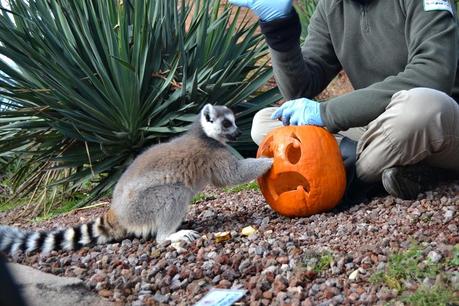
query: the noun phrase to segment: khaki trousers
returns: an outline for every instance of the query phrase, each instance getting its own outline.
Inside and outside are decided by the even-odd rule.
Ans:
[[[459,171],[459,105],[449,96],[439,91],[426,88],[416,88],[409,90],[404,90],[394,94],[384,113],[374,120],[366,127],[352,128],[346,131],[339,132],[335,136],[338,142],[343,135],[358,141],[356,169],[358,177],[362,180],[368,182],[375,182],[380,181],[383,170],[395,166],[402,166],[420,163],[450,170]],[[271,130],[282,125],[280,121],[271,119],[272,114],[278,107],[270,107],[260,111],[254,116],[251,135],[255,143],[259,144]]]

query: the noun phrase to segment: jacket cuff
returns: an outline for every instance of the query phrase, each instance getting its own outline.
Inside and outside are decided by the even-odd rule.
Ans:
[[[325,102],[320,102],[320,114],[324,125],[330,133],[336,133],[340,131],[339,127],[335,125],[333,121],[329,118],[327,110],[327,101],[323,101]]]
[[[269,47],[277,51],[284,52],[290,50],[300,44],[299,43],[301,32],[301,26],[299,17],[295,9],[292,7],[292,11],[289,16],[284,18],[278,19],[272,21],[266,22],[260,20],[259,24],[260,24],[261,31],[264,35],[267,43]]]

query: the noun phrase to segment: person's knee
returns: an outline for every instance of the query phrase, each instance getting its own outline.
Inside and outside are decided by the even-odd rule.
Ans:
[[[383,169],[378,169],[378,163],[373,160],[369,158],[359,158],[356,162],[356,174],[359,179],[364,182],[368,183],[372,183],[380,181]]]
[[[392,110],[388,110],[392,113],[387,117],[386,131],[393,142],[404,142],[414,137],[434,121],[438,121],[438,118],[450,111],[451,98],[447,95],[439,91],[427,88],[413,88],[413,89],[397,92],[393,97],[389,106],[395,108]]]
[[[431,143],[441,142],[444,126],[450,125],[452,109],[456,106],[454,100],[444,93],[432,89],[422,88],[413,88],[415,89],[401,91],[394,94],[385,112],[376,119],[370,123],[368,131],[364,134],[359,145],[358,159],[356,163],[357,176],[364,181],[369,182],[379,180],[383,170],[394,165],[406,165],[422,160],[430,149]]]
[[[279,123],[271,119],[271,116],[278,107],[268,107],[270,108],[265,108],[261,110],[256,113],[253,119],[251,131],[251,137],[254,142],[258,145],[261,143],[269,131],[270,131],[279,124]]]
[[[260,144],[264,138],[264,133],[262,133],[262,131],[258,129],[254,129],[253,126],[251,132],[251,137],[254,143],[258,145],[260,145]]]

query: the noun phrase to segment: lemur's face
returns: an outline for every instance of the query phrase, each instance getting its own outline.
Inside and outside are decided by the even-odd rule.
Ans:
[[[214,106],[207,104],[203,109],[201,113],[201,124],[206,135],[219,141],[223,143],[227,141],[232,141],[236,140],[238,136],[240,136],[241,132],[235,123],[235,118],[233,113],[230,109],[225,106]]]

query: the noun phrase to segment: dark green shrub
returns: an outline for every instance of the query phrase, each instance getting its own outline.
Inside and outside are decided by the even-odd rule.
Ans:
[[[147,146],[163,141],[184,131],[205,103],[224,104],[237,111],[237,122],[244,132],[240,140],[232,145],[243,154],[253,153],[255,146],[250,139],[249,133],[252,117],[255,112],[281,98],[276,89],[259,93],[259,89],[272,75],[271,69],[265,63],[267,50],[262,37],[255,32],[257,24],[251,24],[237,11],[233,12],[219,0],[206,1],[148,0],[123,1],[115,0],[8,0],[9,8],[0,10],[0,69],[5,75],[0,81],[0,97],[7,99],[2,105],[0,123],[0,156],[17,153],[25,160],[24,169],[18,172],[21,195],[48,188],[61,188],[65,193],[79,190],[84,185],[89,191],[86,201],[99,197],[109,191],[125,168],[135,156]]]

